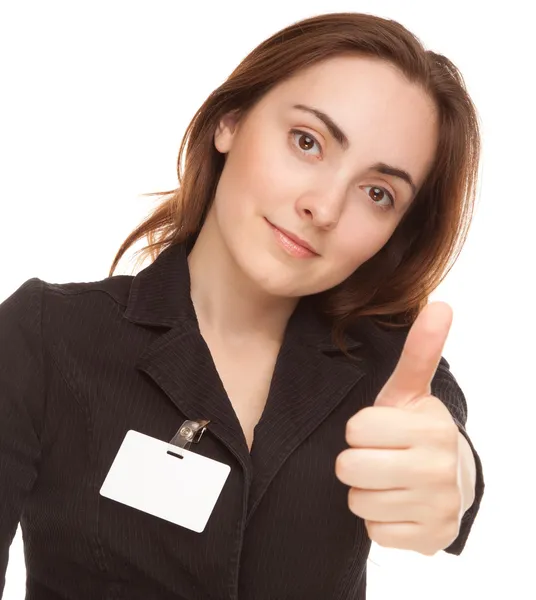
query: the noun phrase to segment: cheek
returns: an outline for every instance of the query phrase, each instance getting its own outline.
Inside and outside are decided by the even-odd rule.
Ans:
[[[233,148],[228,157],[218,185],[217,200],[226,210],[232,212],[237,218],[241,213],[245,216],[255,213],[263,213],[265,209],[281,200],[288,199],[288,195],[285,190],[288,182],[292,181],[289,168],[281,151],[276,151],[269,139],[262,142],[251,140],[246,138]]]
[[[281,125],[273,127],[259,127],[247,132],[239,141],[235,148],[236,152],[232,159],[233,172],[239,185],[244,193],[263,202],[267,202],[269,206],[284,204],[288,205],[310,182],[312,165],[299,159],[297,155],[292,151],[288,134]]]
[[[387,243],[395,228],[395,224],[374,214],[360,214],[358,218],[348,219],[339,227],[338,235],[334,236],[333,257],[348,276],[352,273],[362,264],[371,258]]]

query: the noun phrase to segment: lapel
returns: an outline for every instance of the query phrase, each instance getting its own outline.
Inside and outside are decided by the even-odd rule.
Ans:
[[[210,419],[206,434],[210,432],[222,442],[241,464],[250,487],[248,520],[252,514],[275,475],[292,452],[340,403],[366,372],[362,364],[332,359],[330,355],[340,353],[331,340],[329,325],[320,318],[306,301],[301,301],[289,321],[276,363],[264,412],[255,429],[253,444],[250,455],[240,424],[217,372],[209,350],[200,332],[190,294],[190,281],[187,258],[190,244],[176,244],[165,249],[153,263],[138,273],[132,281],[125,318],[141,326],[164,328],[163,332],[152,341],[138,358],[136,368],[148,374],[188,419]],[[362,342],[347,336],[348,350],[362,346]]]

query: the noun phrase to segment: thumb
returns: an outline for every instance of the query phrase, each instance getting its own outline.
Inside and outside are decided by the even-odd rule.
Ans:
[[[452,322],[452,310],[449,305],[443,302],[435,302],[425,306],[413,324],[408,334],[399,360],[392,374],[376,398],[374,406],[394,406],[402,408],[414,405],[416,400],[421,397],[430,395],[431,389],[431,381],[437,369]]]

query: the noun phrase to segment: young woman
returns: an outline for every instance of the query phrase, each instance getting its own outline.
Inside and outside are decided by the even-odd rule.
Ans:
[[[371,542],[432,555],[440,550],[459,555],[465,544],[485,490],[481,462],[465,430],[467,402],[441,354],[452,316],[447,304],[426,302],[460,251],[472,214],[480,148],[476,111],[455,66],[443,56],[426,50],[410,32],[396,22],[363,14],[327,14],[291,25],[257,46],[198,110],[186,133],[179,155],[179,184],[121,246],[108,277],[99,282],[56,284],[31,278],[0,305],[0,567],[5,570],[9,546],[20,520],[23,532],[27,570],[27,599],[77,599],[365,599],[366,562]],[[112,275],[121,257],[136,240],[146,237],[153,262],[134,276]]]

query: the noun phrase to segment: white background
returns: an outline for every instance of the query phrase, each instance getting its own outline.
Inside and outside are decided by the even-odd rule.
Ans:
[[[529,14],[532,2],[513,1],[493,7],[483,2],[296,1],[279,3],[146,1],[36,2],[13,1],[0,4],[1,95],[0,100],[0,300],[7,297],[26,280],[35,276],[50,282],[89,281],[104,279],[120,244],[156,201],[139,194],[176,188],[176,160],[181,137],[196,109],[255,45],[291,21],[323,12],[354,10],[398,20],[416,34],[428,48],[447,55],[460,68],[481,116],[484,146],[478,208],[470,237],[459,261],[433,298],[449,301],[454,310],[454,321],[444,354],[469,401],[468,429],[485,465],[486,494],[465,550],[459,558],[442,553],[430,557],[373,545],[369,563],[369,599],[423,600],[536,597],[533,572],[535,524],[532,467],[536,394],[534,390],[534,282],[536,195],[535,160],[534,26]],[[24,562],[20,529],[12,545],[4,598],[14,600],[24,597]],[[121,261],[117,274],[131,274],[133,263]]]

